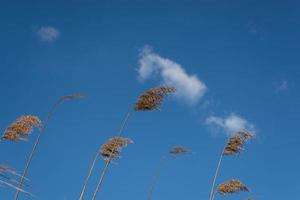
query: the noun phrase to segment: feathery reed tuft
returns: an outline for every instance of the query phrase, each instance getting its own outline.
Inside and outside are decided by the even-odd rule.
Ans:
[[[185,148],[181,146],[176,146],[172,148],[169,152],[169,154],[175,156],[175,155],[184,154],[191,154],[191,151],[190,151]]]
[[[22,116],[19,118],[8,127],[7,128],[5,131],[3,137],[2,135],[2,139],[14,141],[27,141],[27,139],[20,136],[29,135],[32,131],[33,126],[39,128],[39,130],[42,126],[41,120],[36,116],[28,115],[24,115],[26,116]]]
[[[176,88],[175,87],[171,87],[163,86],[161,87],[153,88],[147,91],[140,96],[135,104],[135,107],[134,107],[136,111],[156,110],[158,110],[160,105],[162,104],[164,97],[170,93],[174,93],[176,90]]]
[[[5,186],[9,188],[11,188],[18,191],[25,193],[31,196],[33,195],[17,186],[16,185],[21,183],[13,177],[21,177],[21,175],[16,172],[17,171],[8,166],[3,164],[0,164],[0,186]],[[23,183],[22,186],[26,186],[27,185]],[[24,179],[28,180],[27,178]]]
[[[121,151],[122,147],[124,147],[131,143],[133,143],[133,141],[127,138],[119,137],[120,136],[116,136],[111,138],[105,143],[105,144],[101,146],[101,154],[104,159],[105,160],[115,158],[119,158],[120,156]]]
[[[250,133],[246,131],[240,131],[236,133],[230,138],[228,143],[224,150],[224,155],[236,155],[240,154],[243,149],[244,144],[251,138],[255,137],[255,134]]]
[[[221,184],[218,187],[218,193],[222,195],[231,194],[246,191],[248,192],[249,190],[247,186],[242,183],[238,180],[237,179],[233,179],[229,181]]]

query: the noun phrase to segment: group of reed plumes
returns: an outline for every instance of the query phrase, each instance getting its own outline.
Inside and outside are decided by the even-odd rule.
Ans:
[[[103,144],[98,149],[90,166],[79,195],[79,200],[87,199],[86,196],[87,187],[90,179],[93,174],[94,169],[100,157],[104,166],[99,177],[98,182],[95,187],[94,192],[90,195],[92,200],[95,200],[97,195],[100,190],[107,171],[113,160],[119,159],[121,154],[122,148],[134,142],[131,139],[123,137],[123,132],[128,122],[129,118],[133,112],[154,111],[159,110],[166,96],[177,91],[174,87],[163,86],[150,89],[139,96],[126,114],[121,124],[117,134],[113,135]],[[26,177],[33,158],[37,150],[42,135],[45,131],[51,117],[56,108],[63,102],[66,100],[80,99],[83,95],[77,94],[72,95],[67,95],[60,98],[55,102],[48,112],[43,122],[38,116],[30,115],[23,115],[7,127],[1,139],[14,142],[19,141],[23,142],[27,141],[34,127],[39,131],[31,150],[27,156],[27,159],[22,173],[20,174],[10,167],[6,165],[0,165],[0,186],[5,186],[13,189],[16,191],[13,199],[17,200],[21,193],[32,196],[33,195],[24,188],[29,186],[26,182],[30,181]],[[241,130],[231,136],[222,151],[217,167],[211,189],[209,200],[213,200],[215,192],[221,195],[226,195],[249,190],[247,186],[237,179],[233,179],[223,183],[216,187],[215,186],[218,177],[221,164],[224,156],[238,155],[244,150],[244,146],[247,141],[255,136],[255,135],[249,132]],[[179,155],[191,155],[192,153],[184,147],[180,146],[175,146],[162,156],[151,180],[147,197],[148,200],[152,199],[153,192],[160,174],[163,163],[169,158],[173,158]]]

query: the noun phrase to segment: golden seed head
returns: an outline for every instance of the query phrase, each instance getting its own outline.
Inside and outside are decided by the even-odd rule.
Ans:
[[[39,128],[43,127],[42,126],[41,120],[36,116],[28,115],[24,116],[22,116],[19,118],[14,122],[6,129],[2,138],[3,139],[15,141],[26,141],[26,139],[21,137],[23,135],[29,135],[32,131],[33,126]]]
[[[135,110],[137,111],[154,110],[158,110],[160,105],[161,105],[165,96],[170,93],[174,93],[176,90],[176,88],[174,87],[156,87],[158,88],[153,88],[147,91],[140,96],[135,104]]]
[[[244,144],[250,139],[256,136],[255,135],[255,134],[250,133],[246,131],[240,131],[236,133],[230,138],[228,143],[224,150],[224,155],[236,155],[240,154],[243,149]]]
[[[105,144],[101,146],[101,152],[100,152],[102,156],[105,160],[113,158],[119,158],[122,148],[123,147],[127,146],[129,144],[133,143],[133,141],[127,138],[119,137],[120,136],[116,136],[114,137],[109,139]]]
[[[218,187],[218,193],[222,195],[237,193],[238,192],[249,191],[248,187],[242,183],[238,180],[237,179],[233,179],[229,181],[221,184]]]
[[[173,155],[184,154],[191,154],[191,152],[185,148],[180,146],[176,146],[172,148],[169,152],[169,154]]]

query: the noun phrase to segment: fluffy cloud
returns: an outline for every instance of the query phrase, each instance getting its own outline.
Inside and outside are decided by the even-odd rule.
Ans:
[[[237,131],[243,130],[247,130],[253,132],[255,131],[255,129],[254,125],[249,122],[245,119],[235,114],[232,114],[224,118],[215,116],[211,116],[207,118],[206,118],[205,122],[206,124],[215,128],[223,130],[225,133],[229,135]]]
[[[156,53],[152,51],[152,49],[148,47],[144,47],[140,53],[139,65],[138,72],[140,82],[150,78],[159,78],[162,84],[174,86],[177,88],[176,96],[181,99],[190,104],[194,104],[198,102],[205,93],[207,89],[206,85],[195,75],[189,75],[181,65],[169,59],[162,57]]]
[[[60,31],[56,28],[48,26],[44,26],[46,27],[42,27],[38,29],[37,34],[40,40],[44,42],[52,42],[56,41],[59,37],[60,35]]]

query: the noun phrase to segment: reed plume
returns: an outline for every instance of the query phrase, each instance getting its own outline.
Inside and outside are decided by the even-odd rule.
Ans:
[[[40,127],[40,131],[34,143],[31,151],[27,159],[20,181],[19,187],[21,188],[25,177],[27,174],[27,172],[31,163],[33,156],[35,153],[40,142],[41,137],[45,130],[51,117],[52,117],[53,113],[58,106],[63,102],[66,100],[71,100],[78,99],[84,97],[80,94],[76,93],[77,94],[66,95],[59,98],[53,105],[48,112],[42,126]],[[19,197],[20,192],[21,191],[17,190],[14,197],[14,200],[17,200]]]
[[[176,92],[176,88],[167,86],[162,86],[160,87],[153,88],[145,92],[141,95],[138,98],[134,105],[130,107],[121,123],[117,136],[120,137],[122,134],[127,124],[133,110],[136,111],[145,111],[158,110],[160,106],[161,106],[165,96],[170,93]],[[84,181],[84,184],[80,195],[79,200],[83,200],[85,193],[87,185],[92,174],[99,154],[97,152],[88,171],[88,173]]]
[[[223,149],[220,157],[218,162],[211,188],[209,200],[213,200],[214,198],[215,189],[215,185],[217,178],[219,174],[220,167],[224,156],[237,155],[239,155],[244,148],[243,147],[248,140],[255,137],[255,134],[253,134],[249,132],[242,130],[244,131],[239,131],[232,135],[229,139],[226,145]]]
[[[135,104],[134,109],[137,111],[156,110],[158,110],[161,105],[163,101],[165,96],[170,93],[174,93],[176,90],[176,88],[174,87],[163,86],[161,87],[153,88],[147,91],[140,96]]]
[[[157,183],[158,179],[160,175],[161,169],[164,163],[169,156],[174,157],[181,155],[190,155],[191,153],[191,151],[190,151],[184,147],[180,146],[176,146],[172,148],[171,148],[167,154],[162,156],[160,160],[157,168],[152,178],[149,188],[147,198],[147,200],[151,200],[153,195],[154,190]]]
[[[245,191],[249,191],[248,187],[239,180],[235,179],[233,179],[231,180],[226,182],[219,185],[217,190],[219,194],[224,195],[236,193]]]
[[[255,135],[246,131],[239,131],[230,138],[228,143],[224,150],[223,154],[226,155],[236,155],[240,154],[243,149],[244,151],[244,148],[243,147],[247,140],[251,138],[255,137]]]
[[[21,175],[16,172],[17,171],[8,166],[3,164],[0,164],[0,186],[5,186],[9,188],[11,188],[17,191],[19,191],[26,194],[30,196],[34,196],[32,194],[28,192],[17,186],[16,185],[16,184],[20,184],[18,183],[20,182],[13,177],[20,177]],[[21,184],[24,185],[25,187],[25,184]]]
[[[38,116],[26,115],[24,116],[22,116],[19,118],[17,120],[7,127],[2,137],[2,140],[19,141],[27,141],[27,139],[21,136],[27,136],[30,134],[31,134],[33,127],[36,127],[40,129],[42,126],[41,121]]]
[[[99,190],[105,176],[108,168],[111,163],[112,160],[115,159],[120,158],[120,154],[123,147],[127,146],[129,144],[133,143],[133,141],[127,138],[119,137],[120,136],[115,136],[108,140],[105,144],[101,146],[101,150],[100,153],[102,157],[105,162],[106,163],[104,168],[101,173],[101,175],[95,190],[93,196],[92,195],[92,200],[95,200],[97,194]]]

